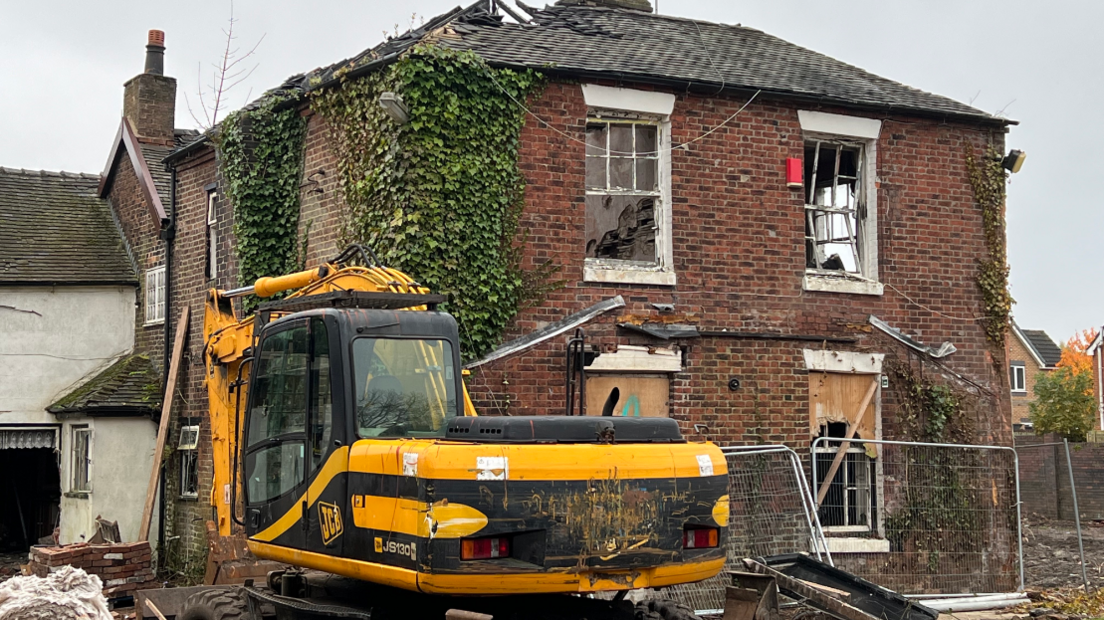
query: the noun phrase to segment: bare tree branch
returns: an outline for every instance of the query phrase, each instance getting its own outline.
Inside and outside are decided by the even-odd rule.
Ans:
[[[197,72],[197,89],[199,108],[202,112],[202,120],[193,110],[186,93],[186,103],[194,121],[206,131],[217,124],[231,90],[249,78],[260,64],[255,64],[250,68],[238,67],[246,60],[252,57],[265,37],[264,35],[246,52],[242,54],[241,47],[236,44],[237,37],[234,32],[235,24],[239,21],[234,16],[234,3],[230,1],[230,14],[226,27],[221,30],[226,39],[220,61],[211,63],[212,71],[209,85],[205,84],[201,63]]]

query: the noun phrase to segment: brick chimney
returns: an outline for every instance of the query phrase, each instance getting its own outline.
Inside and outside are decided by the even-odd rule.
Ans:
[[[174,133],[176,82],[175,78],[164,76],[164,32],[159,30],[149,30],[144,72],[134,77],[124,84],[124,103],[123,114],[130,121],[139,137],[150,141],[172,145]]]

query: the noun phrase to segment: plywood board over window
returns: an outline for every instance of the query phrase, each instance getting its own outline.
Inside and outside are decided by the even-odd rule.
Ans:
[[[586,388],[587,415],[598,416],[602,414],[603,407],[612,390],[616,388],[619,392],[618,402],[613,411],[613,416],[636,417],[669,417],[670,378],[665,374],[603,374],[587,375]]]
[[[849,424],[856,416],[871,382],[879,380],[879,375],[824,372],[809,371],[810,412],[810,430],[813,437],[821,436],[821,428],[831,423]],[[875,401],[871,400],[864,412],[856,433],[859,438],[868,439],[876,439],[877,419]]]

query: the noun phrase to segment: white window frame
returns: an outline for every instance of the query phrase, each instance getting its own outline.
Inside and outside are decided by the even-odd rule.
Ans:
[[[70,426],[70,433],[71,445],[69,451],[70,456],[69,491],[76,494],[90,494],[92,490],[92,445],[93,439],[91,426],[86,424]],[[83,469],[83,480],[78,480],[78,476]],[[78,450],[83,446],[84,455],[78,454]]]
[[[166,272],[165,265],[147,269],[145,276],[145,305],[144,309],[145,319],[145,326],[165,323],[166,291],[166,284],[165,280]]]
[[[1014,362],[1010,364],[1010,385],[1012,393],[1022,395],[1027,394],[1026,379],[1026,364]]]
[[[877,144],[882,122],[874,119],[802,110],[798,110],[798,116],[805,141],[845,142],[861,146],[863,155],[861,182],[861,192],[864,203],[864,215],[857,234],[861,253],[859,259],[860,274],[843,272],[829,273],[816,269],[807,269],[803,278],[803,290],[811,291],[872,295],[881,296],[885,288],[879,280],[878,263]],[[801,252],[803,261],[806,250],[803,243]],[[803,196],[802,200],[805,204],[807,196]]]
[[[207,270],[209,279],[214,279],[218,277],[218,234],[216,226],[218,222],[217,213],[217,206],[218,194],[217,190],[210,190],[207,194],[207,250],[208,261]]]
[[[676,96],[666,93],[584,84],[581,87],[588,110],[588,119],[601,120],[624,119],[626,115],[640,115],[641,120],[650,120],[657,125],[657,143],[659,151],[657,178],[659,191],[654,216],[657,228],[655,237],[656,259],[653,265],[641,265],[619,260],[585,258],[583,280],[589,282],[674,286],[677,281],[673,266],[673,222],[671,204],[671,117]]]

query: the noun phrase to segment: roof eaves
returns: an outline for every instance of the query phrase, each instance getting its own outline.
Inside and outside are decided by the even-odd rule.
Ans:
[[[123,117],[120,122],[120,126],[101,177],[97,194],[98,198],[105,198],[114,176],[118,152],[120,145],[124,146],[129,156],[148,208],[159,227],[163,227],[168,224],[169,219],[147,164],[136,135],[127,118]]]
[[[1037,365],[1041,368],[1048,368],[1051,366],[1048,366],[1031,341],[1022,331],[1014,321],[1012,327],[1015,334],[1020,341],[1032,356]]]

